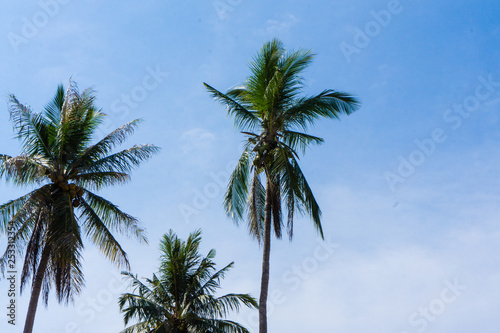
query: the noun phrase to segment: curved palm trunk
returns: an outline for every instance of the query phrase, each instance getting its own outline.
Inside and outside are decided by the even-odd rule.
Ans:
[[[49,259],[50,251],[50,246],[46,245],[43,250],[41,256],[39,264],[37,269],[35,278],[33,283],[31,295],[26,319],[24,328],[23,333],[31,333],[33,329],[34,321],[38,302],[43,280],[48,263]]]
[[[259,333],[267,333],[267,302],[269,282],[270,264],[271,229],[271,184],[269,179],[266,184],[266,197],[265,206],[264,229],[263,254],[262,268],[261,287],[259,303]]]

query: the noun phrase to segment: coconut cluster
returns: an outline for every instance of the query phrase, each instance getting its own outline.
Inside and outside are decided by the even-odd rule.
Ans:
[[[54,175],[50,174],[49,177],[54,184],[58,186],[61,190],[68,193],[72,202],[73,207],[78,207],[80,203],[80,200],[84,193],[84,191],[82,187],[80,187],[73,183],[68,183],[67,179],[64,176],[60,175]]]
[[[257,152],[256,156],[253,162],[254,166],[258,167],[270,164],[272,161],[272,151],[276,146],[277,145],[273,142],[270,144],[266,142],[260,142],[259,144],[255,146],[253,150]]]

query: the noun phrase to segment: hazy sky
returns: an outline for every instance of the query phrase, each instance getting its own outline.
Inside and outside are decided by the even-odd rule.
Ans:
[[[15,155],[20,151],[8,119],[7,94],[12,93],[38,111],[52,98],[58,84],[66,84],[71,76],[81,88],[95,87],[99,106],[109,115],[102,134],[134,118],[144,118],[143,124],[122,148],[138,143],[153,143],[162,147],[161,153],[133,173],[131,183],[100,192],[130,214],[138,217],[149,233],[149,246],[119,236],[131,260],[132,272],[148,278],[158,268],[158,239],[171,228],[183,238],[198,227],[203,229],[203,252],[215,247],[219,268],[234,260],[236,265],[223,282],[223,291],[259,293],[261,257],[259,246],[249,237],[245,225],[236,226],[224,215],[222,200],[229,171],[239,157],[243,136],[237,132],[221,107],[212,101],[202,85],[204,81],[223,91],[242,82],[249,75],[248,64],[263,43],[277,36],[289,49],[312,49],[317,56],[305,75],[305,94],[314,94],[328,88],[350,92],[362,100],[362,109],[340,121],[322,120],[310,132],[326,139],[324,145],[311,148],[300,162],[323,211],[324,242],[320,242],[308,218],[297,219],[294,240],[272,241],[269,323],[270,332],[386,332],[390,333],[437,332],[441,333],[498,332],[500,300],[500,132],[499,128],[500,86],[500,5],[497,0],[469,1],[392,0],[388,1],[277,1],[219,0],[197,1],[95,1],[44,0],[3,2],[0,12],[0,91],[4,99],[0,106],[0,152]],[[100,257],[99,251],[87,244],[84,256],[86,287],[74,304],[66,307],[51,297],[48,309],[39,305],[34,331],[56,333],[117,332],[124,328],[116,299],[127,289],[120,279],[119,270]],[[22,332],[29,293],[20,296],[16,327],[7,324],[8,284],[0,280],[0,332]],[[0,182],[0,204],[30,190],[18,189]],[[234,317],[256,333],[257,311],[245,311]]]

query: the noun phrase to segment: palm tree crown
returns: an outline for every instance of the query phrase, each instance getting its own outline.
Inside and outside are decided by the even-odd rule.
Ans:
[[[117,129],[96,143],[92,144],[96,129],[102,123],[104,115],[95,105],[95,94],[90,88],[80,92],[74,82],[70,82],[67,90],[59,86],[54,98],[41,113],[34,112],[27,106],[20,103],[14,95],[10,96],[10,114],[17,137],[22,142],[22,154],[17,156],[0,155],[0,176],[17,185],[27,185],[36,187],[31,192],[0,206],[0,232],[5,233],[9,230],[12,241],[19,253],[25,253],[20,282],[21,291],[32,277],[32,293],[24,332],[31,332],[39,295],[42,288],[45,303],[48,299],[49,290],[54,287],[59,302],[69,302],[80,290],[85,282],[81,268],[82,237],[84,236],[100,249],[104,256],[119,266],[129,266],[126,253],[114,237],[115,232],[135,237],[142,241],[146,241],[145,235],[136,218],[125,213],[111,202],[93,192],[104,187],[123,183],[129,180],[129,172],[143,161],[148,159],[160,149],[153,145],[139,145],[111,154],[113,148],[124,141],[134,130],[140,121],[135,120]],[[0,269],[5,270],[7,252],[0,259]]]
[[[231,89],[225,94],[206,84],[204,84],[215,99],[227,107],[229,115],[234,118],[235,126],[247,136],[246,146],[230,179],[224,202],[227,213],[237,221],[243,219],[245,210],[248,210],[250,233],[261,240],[264,220],[265,190],[259,175],[264,174],[271,185],[272,200],[271,204],[273,227],[277,238],[282,236],[282,200],[287,211],[287,229],[291,238],[293,233],[293,220],[295,208],[310,215],[317,230],[323,236],[320,220],[321,212],[310,188],[298,164],[298,151],[304,153],[309,144],[321,144],[324,139],[304,133],[320,117],[337,118],[342,114],[349,115],[358,108],[359,104],[355,98],[346,93],[328,89],[316,95],[308,97],[299,97],[303,87],[302,71],[312,62],[313,54],[309,51],[287,52],[280,41],[273,40],[265,44],[250,66],[252,74],[242,86]]]
[[[126,325],[134,318],[140,322],[125,329],[122,333],[146,332],[181,333],[248,333],[247,329],[232,321],[221,319],[227,316],[231,311],[238,310],[243,305],[256,308],[257,304],[254,298],[247,294],[229,294],[215,298],[214,294],[220,287],[220,282],[224,277],[227,271],[233,266],[233,262],[217,271],[213,259],[215,255],[215,250],[211,250],[206,257],[202,257],[198,252],[201,239],[201,230],[191,233],[186,242],[181,240],[170,230],[168,234],[164,235],[160,246],[161,254],[161,264],[158,274],[154,274],[152,279],[146,279],[144,283],[131,273],[123,272],[131,281],[131,285],[135,293],[126,293],[121,296],[119,302],[120,309],[124,314],[124,320]]]

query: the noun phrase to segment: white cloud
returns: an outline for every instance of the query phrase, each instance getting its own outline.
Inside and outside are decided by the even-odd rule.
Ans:
[[[281,19],[271,19],[267,20],[264,27],[258,30],[257,30],[259,35],[262,34],[268,36],[275,37],[279,37],[288,34],[293,26],[295,26],[300,20],[294,15],[290,13],[285,13],[287,14],[283,14]]]
[[[200,153],[201,152],[205,152],[212,148],[212,144],[215,139],[215,135],[207,130],[199,128],[196,128],[188,130],[181,135],[182,151],[185,154],[190,154],[194,152]]]

